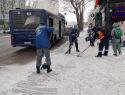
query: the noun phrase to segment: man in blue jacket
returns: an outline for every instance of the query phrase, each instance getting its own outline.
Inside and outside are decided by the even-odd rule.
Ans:
[[[43,54],[45,54],[46,60],[47,69],[47,73],[51,72],[53,70],[51,69],[50,68],[51,62],[49,49],[50,45],[50,40],[48,34],[48,33],[52,33],[54,30],[54,28],[53,27],[49,27],[45,25],[44,26],[44,22],[41,22],[37,28],[35,32],[36,34],[36,43],[37,55],[37,59],[36,66],[37,72],[39,75],[40,71],[41,62]]]
[[[79,30],[75,28],[72,28],[70,33],[69,34],[69,39],[70,43],[69,48],[73,43],[75,41],[76,51],[76,52],[80,52],[78,48],[78,41],[77,37],[79,37]],[[69,54],[71,54],[71,47],[69,50]],[[75,40],[76,39],[76,42]]]

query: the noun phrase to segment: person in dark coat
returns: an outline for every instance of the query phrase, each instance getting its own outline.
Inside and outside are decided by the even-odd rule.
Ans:
[[[75,41],[76,52],[80,52],[78,48],[78,40],[77,37],[79,37],[79,35],[80,33],[79,33],[79,30],[75,28],[72,28],[70,33],[69,33],[69,41],[70,41],[70,44],[69,47],[73,44],[74,41]],[[71,54],[71,48],[69,49],[69,54]],[[76,40],[76,41],[75,40]]]
[[[37,72],[39,75],[40,71],[41,62],[43,55],[44,54],[46,58],[47,72],[48,73],[52,71],[52,69],[50,69],[51,62],[49,49],[50,45],[50,39],[48,35],[48,33],[52,33],[54,30],[54,28],[53,27],[49,27],[45,25],[44,26],[44,22],[41,22],[37,28],[35,32],[36,34],[36,43],[37,55],[37,59],[36,66]]]
[[[96,31],[94,38],[93,36],[93,42],[94,44],[94,40],[98,38],[99,39],[100,39],[99,47],[99,51],[97,56],[94,57],[102,57],[102,55],[107,56],[108,54],[109,44],[110,34],[108,30],[104,27],[101,28],[101,27],[97,29],[97,33]],[[103,48],[105,45],[105,49],[104,54],[102,54],[103,50]]]
[[[88,35],[90,42],[90,44],[93,44],[90,46],[94,46],[94,44],[92,43],[92,39],[94,36],[93,25],[94,24],[90,23],[88,29],[87,33],[88,31]]]
[[[101,30],[105,36],[105,40],[104,45],[105,49],[103,54],[101,55],[106,56],[108,55],[109,47],[109,42],[111,35],[108,29],[105,28],[107,27],[102,27]]]

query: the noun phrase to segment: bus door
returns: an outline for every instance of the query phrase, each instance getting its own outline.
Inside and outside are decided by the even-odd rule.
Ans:
[[[61,38],[61,21],[59,21],[59,38]]]
[[[97,13],[95,19],[95,26],[101,25],[102,27],[102,13]]]
[[[49,18],[49,27],[53,27],[53,19],[51,18]]]
[[[49,27],[53,27],[53,18],[49,18]],[[53,38],[53,33],[49,33],[49,37],[52,44]]]

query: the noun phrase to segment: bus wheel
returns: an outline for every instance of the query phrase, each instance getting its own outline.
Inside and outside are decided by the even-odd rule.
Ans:
[[[13,45],[11,46],[16,47],[16,45]]]

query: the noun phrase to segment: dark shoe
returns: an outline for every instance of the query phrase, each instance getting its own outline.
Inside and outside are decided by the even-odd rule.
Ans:
[[[103,56],[107,56],[107,54],[102,54]]]
[[[123,53],[120,51],[119,54],[120,55]]]
[[[70,54],[71,54],[70,50],[69,53]]]
[[[103,57],[98,55],[96,56],[94,57]]]
[[[80,52],[78,48],[78,43],[75,43],[76,51],[76,52]]]
[[[71,49],[67,52],[69,52],[70,55],[71,53]]]
[[[40,74],[40,66],[36,66],[37,72],[37,74]]]
[[[51,72],[53,70],[49,68],[51,67],[50,66],[51,65],[47,66],[47,73]]]
[[[117,54],[114,54],[112,55],[117,56]]]
[[[76,50],[76,52],[81,52],[78,50]]]

